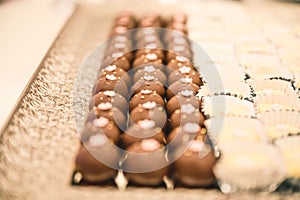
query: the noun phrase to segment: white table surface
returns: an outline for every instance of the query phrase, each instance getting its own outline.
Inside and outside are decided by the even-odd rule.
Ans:
[[[0,4],[0,88],[1,97],[0,102],[0,127],[3,125],[17,101],[20,95],[49,48],[66,21],[74,9],[73,1],[63,0],[64,1],[54,0],[11,0]]]

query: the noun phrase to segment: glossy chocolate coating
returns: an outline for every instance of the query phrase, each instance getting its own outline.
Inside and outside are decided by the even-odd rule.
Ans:
[[[156,123],[157,126],[163,128],[166,124],[167,120],[167,116],[165,111],[163,107],[158,105],[154,102],[147,102],[135,108],[130,112],[130,120],[131,124],[135,122],[135,123],[141,120],[147,119],[152,120]]]
[[[195,144],[192,144],[190,148],[185,151],[185,153],[176,160],[175,159],[174,166],[175,170],[174,177],[182,184],[188,187],[207,187],[212,185],[214,181],[214,176],[212,170],[216,162],[216,159],[214,155],[213,150],[205,145],[201,146],[201,140],[195,140]],[[179,150],[175,150],[175,154],[182,152]]]
[[[163,59],[164,55],[164,53],[162,49],[161,47],[160,49],[160,47],[155,44],[157,43],[152,43],[147,45],[151,46],[150,47],[150,48],[144,47],[137,50],[135,55],[136,57],[140,57],[142,55],[153,53],[157,55],[159,57],[157,58]],[[157,46],[156,48],[151,48],[153,47],[154,47]]]
[[[117,166],[120,158],[119,153],[108,140],[107,142],[99,146],[96,146],[95,142],[91,142],[93,146],[87,144],[88,151],[85,146],[81,146],[79,151],[76,157],[75,164],[75,171],[81,172],[83,176],[83,180],[89,182],[101,182],[106,181],[116,176],[117,171],[114,169],[99,161],[104,161],[111,166]]]
[[[179,68],[184,67],[182,66],[188,67],[192,69],[194,69],[194,68],[192,64],[189,59],[186,58],[182,56],[178,56],[178,58],[176,55],[175,59],[171,59],[168,63],[167,66],[169,73],[169,74],[173,72],[174,70],[178,70]]]
[[[193,55],[189,49],[184,46],[179,45],[175,47],[174,48],[169,50],[167,53],[167,61],[170,62],[171,60],[176,58],[176,56],[183,56],[187,58],[191,61],[193,60]]]
[[[132,49],[133,50],[130,46],[125,46],[124,48],[125,43],[117,43],[113,44],[110,44],[110,45],[106,50],[105,55],[106,56],[111,57],[113,58],[117,56],[114,56],[119,54],[121,55],[122,53],[129,62],[133,57]],[[114,47],[115,46],[118,46],[119,48]],[[113,45],[114,45],[114,46],[110,46]]]
[[[174,148],[177,148],[181,146],[185,147],[189,147],[186,145],[190,145],[188,143],[193,140],[195,139],[199,140],[204,141],[206,136],[206,129],[199,126],[199,124],[191,122],[186,122],[188,123],[181,124],[181,126],[178,126],[172,129],[172,130],[168,136],[167,138],[167,142],[170,147],[171,150],[174,150]]]
[[[94,106],[98,106],[101,103],[105,103],[110,102],[114,108],[115,107],[116,107],[123,111],[125,113],[128,109],[128,103],[125,98],[121,95],[113,91],[102,91],[93,96],[93,97],[89,104],[89,108],[90,110],[94,109]]]
[[[199,86],[203,85],[203,83],[200,77],[199,78],[199,73],[191,68],[183,66],[184,67],[180,67],[178,70],[174,70],[170,75],[169,73],[168,80],[168,84],[170,85],[177,81],[178,81],[182,78],[192,78],[192,82]]]
[[[126,151],[136,154],[129,154],[124,163],[123,166],[124,171],[129,171],[130,173],[127,172],[125,175],[129,180],[135,183],[140,185],[151,186],[155,186],[161,184],[164,176],[168,175],[169,171],[169,165],[167,160],[165,156],[165,151],[162,144],[159,145],[158,148],[154,147],[145,147],[144,143],[148,141],[152,142],[155,139],[147,139],[129,146]],[[150,172],[137,173],[142,171],[148,171]],[[160,143],[157,141],[158,145]]]
[[[170,99],[177,94],[182,91],[187,90],[193,91],[193,94],[196,95],[199,89],[199,86],[195,84],[190,82],[191,83],[183,83],[182,81],[178,81],[174,83],[168,87],[167,92],[167,99]]]
[[[128,37],[129,37],[128,31],[129,29],[128,27],[120,25],[117,25],[113,27],[110,33],[110,35],[124,35]]]
[[[159,31],[151,28],[137,31],[135,37],[138,50],[134,53],[130,52],[132,45],[130,41],[132,36],[128,31],[136,26],[136,22],[131,13],[125,12],[117,16],[111,33],[118,37],[111,39],[101,66],[116,65],[117,69],[109,71],[102,70],[94,89],[96,94],[90,104],[91,111],[87,119],[85,129],[81,135],[83,143],[90,148],[93,153],[101,153],[99,160],[103,157],[117,167],[120,160],[119,152],[112,145],[111,141],[116,145],[122,138],[122,144],[126,151],[145,155],[141,157],[137,157],[132,154],[127,154],[122,165],[126,177],[132,182],[139,185],[154,186],[161,185],[164,176],[170,175],[170,164],[163,148],[166,141],[163,129],[168,118],[163,107],[165,103],[163,97],[170,99],[167,105],[170,116],[169,122],[172,129],[167,141],[177,140],[178,145],[172,146],[172,153],[178,154],[177,147],[181,148],[180,142],[194,131],[195,136],[188,139],[205,140],[206,129],[201,127],[204,121],[204,117],[199,111],[200,100],[194,96],[188,97],[182,96],[180,91],[191,90],[192,95],[196,94],[202,82],[191,62],[193,57],[188,40],[182,35],[178,36],[168,33],[164,36],[167,47],[170,51],[165,52],[161,43]],[[196,148],[190,148],[174,163],[174,177],[182,184],[190,187],[207,186],[211,184],[213,177],[211,170],[215,160],[210,151],[200,159]],[[76,171],[80,171],[86,181],[95,182],[101,182],[115,177],[117,171],[105,165],[89,154],[82,146],[76,160]],[[180,13],[171,16],[168,28],[175,30],[174,32],[187,34],[186,15]],[[138,24],[139,27],[162,27],[162,20],[157,13],[149,13],[146,17],[142,18]],[[117,123],[124,131],[127,123],[126,114],[128,105],[126,99],[128,95],[128,88],[131,84],[129,75],[124,72],[129,71],[131,67],[135,69],[132,78],[133,85],[131,89],[133,95],[130,101],[130,114],[129,127],[121,137]],[[166,166],[149,172],[135,173],[149,168],[149,166]],[[145,65],[151,65],[158,64],[153,71],[144,70]],[[107,135],[108,141],[101,144],[100,135]],[[147,147],[146,142],[150,143],[157,142],[158,147]],[[185,56],[188,60],[176,59],[177,55]],[[118,93],[113,96],[104,94],[105,91],[112,94],[112,90]],[[170,68],[168,69],[162,65],[166,59]],[[189,129],[184,129],[183,125],[197,123],[189,126]],[[164,85],[168,82],[169,86],[166,92]],[[177,71],[184,66],[183,72]],[[192,79],[188,84],[187,82],[188,78]]]
[[[144,75],[139,78],[136,82],[138,82],[139,80],[150,81],[154,81],[152,80],[158,81],[163,85],[165,85],[165,82],[163,82],[164,80],[164,73],[163,73],[158,69],[160,71],[156,72],[144,73]],[[137,75],[139,75],[138,73]]]
[[[148,139],[151,138],[155,139],[159,142],[163,144],[166,140],[165,139],[164,133],[161,128],[156,126],[154,121],[150,120],[141,120],[143,121],[139,121],[131,126],[123,133],[122,138],[122,143],[124,148],[126,148],[131,145],[144,139]]]
[[[129,47],[124,47],[126,48],[121,49],[123,48],[116,49],[118,48],[111,48],[113,49],[108,48],[105,53],[105,58],[102,60],[106,60],[106,57],[110,58],[110,60],[108,60],[108,63],[114,64],[114,62],[119,63],[126,64],[126,61],[123,60],[123,57],[127,59],[127,61],[131,61],[133,57],[133,49]]]
[[[159,80],[159,82],[160,82],[165,85],[167,79],[165,73],[160,70],[161,67],[164,67],[160,65],[146,65],[142,68],[141,68],[134,73],[133,77],[133,81],[134,83],[141,79],[146,75],[151,76],[153,76]]]
[[[147,64],[142,64],[138,66],[137,65],[134,69],[134,72],[137,72],[138,70],[145,69],[145,67],[152,66],[156,69],[161,70],[164,74],[165,70],[165,66],[164,64],[154,63],[148,63],[150,64],[145,63]]]
[[[160,59],[158,55],[154,53],[150,53],[148,54],[144,54],[136,58],[133,63],[133,68],[137,68],[140,67],[145,64],[162,64],[162,59]]]
[[[112,104],[108,103],[103,103],[101,104],[100,104],[91,111],[89,113],[87,117],[86,123],[93,122],[95,118],[105,117],[106,118],[110,120],[108,121],[113,121],[119,128],[123,130],[126,128],[126,124],[127,120],[126,117],[121,110],[120,110],[116,107],[112,107]]]
[[[164,100],[163,99],[156,91],[148,90],[140,90],[142,91],[136,94],[131,98],[130,103],[129,109],[132,110],[139,105],[148,102],[154,102],[159,105],[164,106],[165,104]]]
[[[96,94],[100,92],[101,91],[113,90],[114,91],[117,93],[121,94],[122,96],[126,98],[128,94],[128,90],[126,82],[118,77],[117,77],[113,75],[106,75],[106,77],[101,77],[94,86],[93,90],[93,94]]]
[[[119,68],[121,68],[126,71],[129,71],[130,69],[130,63],[128,59],[123,53],[118,53],[114,54],[110,56],[106,56],[103,60],[101,64],[101,65],[103,68],[109,65],[115,65]],[[124,55],[119,57],[118,57],[119,55],[117,54]]]
[[[116,26],[124,26],[129,29],[133,29],[135,26],[135,21],[133,17],[127,16],[120,16],[116,18],[115,23]]]
[[[151,20],[142,20],[139,25],[139,27],[143,28],[146,27],[160,27],[161,23],[160,25],[160,22]]]
[[[127,72],[121,68],[119,68],[115,65],[111,65],[107,66],[100,71],[99,76],[98,78],[105,77],[107,76],[105,75],[113,75],[125,81],[128,87],[129,87],[131,83],[130,78]]]
[[[190,112],[192,113],[188,112],[188,113],[181,109],[176,109],[171,115],[169,119],[169,125],[172,129],[176,127],[189,122],[196,123],[203,127],[204,127],[204,123],[205,119],[204,115],[199,111],[195,109],[196,110],[190,109],[194,111]],[[189,104],[185,105],[188,106],[188,105]]]
[[[161,22],[160,17],[146,17],[148,18],[144,18],[140,20],[139,27],[161,27]]]
[[[86,125],[85,129],[83,131],[80,136],[83,143],[88,142],[88,139],[92,136],[98,134],[103,134],[107,136],[109,140],[110,140],[115,144],[117,144],[119,142],[121,133],[119,129],[114,122],[109,120],[110,119],[103,117],[99,117],[101,118],[94,118],[94,120],[90,121],[87,122]]]
[[[187,90],[189,91],[184,91],[174,96],[167,102],[166,109],[170,115],[172,113],[176,110],[179,109],[184,105],[190,104],[191,105],[195,108],[194,109],[199,111],[201,104],[201,102],[198,97],[194,96],[192,90]],[[190,112],[190,110],[187,110],[187,112]],[[185,95],[186,94],[188,95]]]
[[[152,90],[158,92],[156,93],[163,97],[164,97],[165,93],[165,89],[163,84],[157,79],[146,81],[145,79],[141,79],[135,83],[132,87],[131,90],[131,94],[135,95],[143,90]]]

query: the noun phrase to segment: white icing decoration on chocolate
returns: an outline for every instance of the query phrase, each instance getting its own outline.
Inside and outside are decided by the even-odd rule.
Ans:
[[[155,60],[159,57],[157,55],[153,53],[150,53],[146,55],[146,59],[151,60]]]
[[[156,102],[145,102],[147,103],[143,103],[142,106],[143,108],[148,109],[152,109],[156,107]]]
[[[143,140],[142,140],[140,144],[142,149],[148,151],[154,151],[160,148],[161,145],[160,144],[157,140],[153,139],[145,139]]]
[[[108,110],[112,108],[112,104],[108,102],[104,103],[102,103],[98,104],[97,108],[101,110]]]
[[[144,46],[146,47],[144,48],[149,49],[153,49],[158,48],[158,45],[155,43],[150,43]]]
[[[117,69],[116,65],[110,65],[106,67],[105,66],[105,70],[111,72]]]
[[[124,43],[115,43],[114,46],[116,48],[122,49],[126,47],[126,44]]]
[[[191,123],[189,122],[185,124],[184,123],[183,130],[190,133],[195,133],[199,131],[200,131],[200,126],[196,123]]]
[[[144,129],[149,129],[154,127],[155,125],[155,121],[147,119],[143,120],[141,120],[137,122],[140,127]]]
[[[107,137],[105,135],[99,134],[94,135],[90,136],[89,141],[90,142],[88,142],[90,146],[94,147],[101,146],[107,142]]]
[[[149,81],[151,81],[155,79],[155,77],[154,76],[146,75],[142,78],[144,78],[144,80]]]
[[[185,47],[181,45],[176,45],[178,46],[174,46],[173,49],[175,52],[183,52],[185,49]]]
[[[179,80],[183,83],[191,83],[192,82],[192,78],[191,78],[185,77],[187,78],[182,78]]]
[[[108,90],[106,91],[104,91],[103,94],[110,97],[114,97],[116,93],[114,92],[116,91]]]
[[[117,58],[123,56],[125,54],[122,52],[116,52],[112,54],[113,59],[114,58]]]
[[[189,114],[193,113],[196,109],[195,108],[192,104],[188,103],[190,104],[183,104],[181,107],[181,112],[184,113]]]
[[[181,95],[185,97],[188,97],[193,95],[193,91],[189,90],[184,90],[180,92]]]
[[[176,56],[175,59],[180,62],[187,62],[188,60],[186,57],[182,56]]]
[[[141,93],[144,94],[148,94],[152,93],[152,90],[151,90],[145,89],[147,90],[141,90]]]
[[[107,80],[111,80],[112,81],[117,79],[118,78],[114,75],[111,75],[107,74],[106,77]]]
[[[183,66],[179,68],[180,73],[183,74],[188,74],[191,70],[191,68],[184,66]]]
[[[144,67],[144,71],[151,73],[149,72],[154,72],[155,70],[154,66],[150,65],[148,65]]]
[[[93,120],[93,125],[97,127],[105,127],[109,122],[109,120],[108,119],[104,117],[101,117]]]
[[[198,152],[202,151],[202,150],[205,146],[205,145],[202,141],[198,140],[193,140],[195,141],[192,141],[190,146],[189,149],[194,152]]]

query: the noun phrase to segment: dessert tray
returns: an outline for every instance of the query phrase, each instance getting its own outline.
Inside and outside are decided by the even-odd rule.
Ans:
[[[82,64],[89,54],[97,45],[106,40],[116,16],[127,2],[114,2],[98,5],[80,4],[63,29],[48,52],[25,89],[9,119],[1,131],[0,140],[0,194],[3,199],[80,199],[85,198],[124,199],[143,198],[148,195],[152,199],[229,199],[274,199],[287,198],[296,199],[300,198],[298,179],[291,179],[297,171],[290,170],[289,176],[282,157],[273,156],[279,151],[283,152],[283,157],[299,148],[299,139],[294,139],[300,131],[292,128],[299,127],[299,120],[293,119],[299,115],[299,98],[297,73],[294,60],[284,55],[293,48],[282,45],[282,53],[275,49],[281,44],[274,43],[268,44],[261,38],[267,38],[271,41],[278,41],[279,36],[269,34],[268,28],[277,28],[278,23],[261,31],[261,26],[268,23],[272,18],[263,13],[279,9],[282,3],[262,3],[263,12],[259,10],[256,15],[265,17],[261,22],[246,10],[254,9],[253,5],[238,2],[218,1],[188,1],[184,4],[176,3],[168,5],[159,1],[149,2],[145,8],[140,1],[131,1],[129,10],[138,16],[143,16],[149,8],[166,16],[178,11],[186,13],[189,20],[187,24],[191,39],[199,43],[209,56],[212,63],[219,71],[225,70],[220,79],[226,83],[226,92],[217,87],[209,88],[209,78],[197,93],[198,98],[203,98],[202,111],[208,119],[205,122],[210,140],[214,143],[221,140],[220,145],[215,145],[215,152],[225,152],[224,155],[247,154],[252,160],[251,169],[260,169],[253,174],[241,170],[245,166],[242,159],[235,161],[230,157],[221,157],[214,172],[219,180],[207,188],[192,188],[179,185],[169,189],[162,185],[148,187],[132,184],[125,190],[118,190],[112,178],[103,184],[78,184],[74,175],[74,162],[80,145],[78,119],[85,119],[90,98],[76,98],[79,92],[83,92],[82,96],[86,96],[86,91],[77,91],[76,83],[82,78],[78,74]],[[221,138],[214,134],[213,123],[224,120],[219,117],[225,114],[228,126],[223,129]],[[211,110],[211,105],[221,97],[234,107],[221,110]],[[274,132],[280,122],[284,123],[295,135]],[[298,10],[284,3],[284,9],[293,8],[286,18],[298,16]],[[233,181],[241,189],[228,195],[221,192],[227,193]],[[234,125],[241,129],[247,125],[252,125],[244,132],[237,134],[230,134],[237,131]],[[235,169],[227,165],[231,162],[238,162],[242,168]],[[249,141],[259,143],[251,148],[243,149]],[[276,192],[261,193],[257,190],[265,190],[266,185]],[[276,63],[279,69],[269,68],[268,63]],[[266,166],[269,166],[267,174],[258,171]],[[261,133],[261,123],[266,124],[268,128]],[[262,67],[270,76],[265,77],[258,65]],[[297,26],[297,22],[289,22],[290,29]],[[229,175],[234,173],[236,177],[245,177],[239,181]],[[257,55],[256,63],[252,63],[252,54]],[[264,182],[258,182],[255,178],[259,174]],[[235,137],[240,139],[232,143],[227,142]],[[239,28],[244,23],[248,23],[247,28]],[[222,10],[218,11],[217,6],[225,6]],[[243,34],[251,31],[257,35]],[[295,28],[295,35],[299,34],[299,30]],[[296,38],[288,35],[292,42]],[[264,151],[262,157],[256,156]],[[255,41],[251,45],[246,41]],[[264,90],[264,85],[271,89]],[[239,13],[240,18],[233,17]],[[266,59],[261,56],[268,55]],[[283,120],[281,116],[290,121]]]

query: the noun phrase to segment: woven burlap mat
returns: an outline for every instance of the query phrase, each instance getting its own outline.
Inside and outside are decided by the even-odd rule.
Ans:
[[[275,27],[283,28],[288,31],[295,31],[295,34],[299,34],[300,20],[300,6],[289,3],[262,1],[248,1],[244,2],[230,1],[186,1],[169,5],[167,3],[172,1],[165,1],[159,6],[156,1],[125,0],[127,1],[108,1],[99,5],[79,5],[74,14],[67,23],[29,83],[21,97],[11,117],[1,133],[0,138],[0,199],[83,199],[87,198],[108,199],[203,199],[283,199],[287,198],[294,199],[300,199],[300,193],[286,194],[276,192],[268,195],[264,195],[253,193],[240,193],[232,195],[225,195],[214,189],[187,189],[179,188],[169,191],[162,188],[140,188],[130,187],[124,192],[119,192],[115,187],[85,186],[72,186],[70,182],[73,168],[73,162],[79,145],[79,141],[73,114],[73,95],[72,91],[77,73],[81,64],[90,51],[105,38],[110,28],[114,15],[121,10],[131,10],[139,15],[148,10],[157,11],[165,15],[179,11],[183,11],[189,15],[189,29],[191,33],[191,38],[197,42],[206,41],[220,42],[220,49],[225,42],[233,44],[235,38],[243,34],[243,27],[249,28],[256,34],[252,37],[260,36],[268,40],[268,35],[263,31],[264,25],[270,24]],[[241,29],[240,34],[231,35],[231,28]],[[247,19],[254,23],[245,25],[241,19]],[[231,53],[233,57],[237,55]]]

